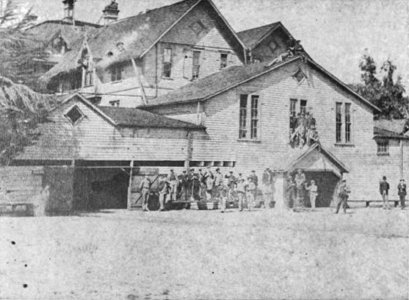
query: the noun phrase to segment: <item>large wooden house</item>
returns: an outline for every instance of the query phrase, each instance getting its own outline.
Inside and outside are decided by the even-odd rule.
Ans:
[[[141,175],[147,173],[167,173],[171,167],[180,172],[189,167],[220,167],[224,173],[233,170],[247,175],[253,169],[260,175],[266,167],[275,171],[275,200],[286,204],[287,177],[299,168],[304,169],[308,180],[315,179],[319,189],[318,206],[326,207],[330,205],[341,178],[346,178],[352,190],[350,200],[379,200],[378,185],[381,176],[388,176],[393,187],[399,178],[409,176],[407,154],[409,144],[408,133],[404,134],[388,123],[374,121],[374,114],[380,110],[363,98],[313,60],[305,51],[292,51],[294,39],[280,22],[244,31],[236,34],[210,0],[187,0],[122,20],[114,21],[81,37],[64,56],[63,60],[45,75],[50,88],[72,90],[76,81],[78,85],[77,94],[69,96],[63,104],[51,112],[50,118],[52,122],[42,125],[40,140],[26,149],[13,164],[68,168],[69,208],[83,209],[96,199],[103,199],[94,208],[131,207],[135,200],[135,188]],[[394,187],[390,197],[397,198]]]

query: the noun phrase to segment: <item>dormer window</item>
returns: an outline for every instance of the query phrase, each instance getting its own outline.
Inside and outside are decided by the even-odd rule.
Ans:
[[[268,46],[269,46],[270,49],[273,53],[277,48],[278,46],[276,42],[275,41],[271,41]]]
[[[73,106],[65,115],[65,117],[70,120],[70,122],[74,125],[78,123],[84,116],[84,115],[80,109],[79,110],[78,106]]]
[[[116,45],[117,48],[119,52],[121,52],[125,51],[125,47],[123,42],[118,42]]]
[[[200,35],[206,28],[201,21],[196,21],[198,22],[193,23],[190,27],[192,30],[196,35]]]

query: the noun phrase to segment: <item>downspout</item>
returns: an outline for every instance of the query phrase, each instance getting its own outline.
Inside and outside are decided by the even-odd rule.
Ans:
[[[401,180],[403,178],[404,170],[404,160],[403,143],[403,139],[400,139],[400,176]]]

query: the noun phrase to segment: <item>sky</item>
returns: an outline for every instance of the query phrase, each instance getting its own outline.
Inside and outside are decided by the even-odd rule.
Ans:
[[[295,38],[300,40],[305,49],[315,61],[346,83],[355,83],[360,81],[359,61],[363,54],[367,53],[373,56],[379,68],[386,59],[391,59],[398,67],[397,71],[403,78],[404,84],[409,92],[409,1],[403,0],[250,0],[212,0],[234,29],[238,31],[267,24],[278,21],[282,22]],[[178,0],[117,0],[120,11],[120,18],[131,16],[142,11],[178,2]],[[63,5],[61,0],[21,0],[32,6],[34,14],[38,15],[40,20],[51,19],[59,19],[63,17]],[[75,13],[77,19],[92,22],[98,22],[102,14],[103,9],[111,0],[77,0]]]

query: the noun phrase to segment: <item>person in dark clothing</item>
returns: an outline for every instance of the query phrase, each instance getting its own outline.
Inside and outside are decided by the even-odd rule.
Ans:
[[[346,213],[347,205],[348,207],[347,201],[349,196],[350,190],[351,189],[347,186],[346,181],[347,180],[343,179],[339,187],[338,192],[338,202],[336,208],[336,212],[335,212],[337,215],[342,204],[344,213]]]
[[[380,194],[382,195],[383,205],[383,209],[390,209],[388,198],[388,194],[390,187],[388,182],[386,176],[383,176],[383,180],[380,182],[379,187]]]
[[[405,198],[407,194],[406,184],[404,179],[401,179],[399,184],[398,185],[398,194],[400,198],[401,209],[404,209],[405,207]]]

